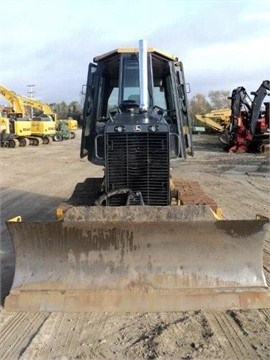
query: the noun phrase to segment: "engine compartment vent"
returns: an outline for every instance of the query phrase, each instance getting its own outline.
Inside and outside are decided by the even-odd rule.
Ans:
[[[141,192],[144,204],[149,205],[162,206],[169,205],[170,201],[169,176],[169,138],[168,133],[108,133],[106,141],[106,164],[105,166],[106,172],[105,176],[106,180],[106,193],[123,188],[128,188],[135,192]],[[127,200],[124,194],[108,198],[108,205],[115,206],[126,205]]]

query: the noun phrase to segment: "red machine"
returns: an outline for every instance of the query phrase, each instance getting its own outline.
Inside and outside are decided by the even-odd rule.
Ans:
[[[233,152],[240,152],[257,151],[262,152],[269,147],[269,103],[264,103],[265,110],[262,109],[263,102],[266,96],[269,95],[270,87],[270,80],[264,80],[257,91],[250,94],[254,96],[252,101],[244,87],[239,87],[233,90],[230,98],[231,100],[231,120],[229,125],[225,132],[220,137],[220,141],[226,145],[226,150]]]

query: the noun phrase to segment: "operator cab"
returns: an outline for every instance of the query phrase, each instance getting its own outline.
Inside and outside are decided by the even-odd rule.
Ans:
[[[114,123],[120,129],[130,125],[150,124],[157,127],[161,124],[166,125],[171,138],[171,157],[186,157],[186,153],[192,154],[190,122],[187,110],[187,101],[186,86],[184,77],[183,66],[176,56],[162,52],[153,48],[147,49],[146,62],[146,68],[142,70],[139,50],[133,49],[118,49],[94,58],[94,63],[90,63],[89,67],[84,108],[81,157],[88,156],[89,160],[98,165],[104,165],[104,132],[107,123]],[[143,98],[143,90],[147,95]]]

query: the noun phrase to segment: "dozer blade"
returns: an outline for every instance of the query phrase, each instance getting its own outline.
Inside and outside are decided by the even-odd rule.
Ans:
[[[131,312],[170,311],[206,309],[259,308],[270,307],[270,298],[263,272],[262,259],[264,239],[268,220],[216,220],[207,206],[185,206],[151,207],[129,206],[131,207],[75,207],[68,210],[63,220],[55,222],[41,223],[11,222],[7,223],[14,244],[16,260],[15,276],[11,291],[5,301],[5,309],[16,311],[62,311]]]

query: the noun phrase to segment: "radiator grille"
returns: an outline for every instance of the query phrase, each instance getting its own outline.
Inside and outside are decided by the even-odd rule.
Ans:
[[[141,191],[143,199],[145,205],[169,205],[169,142],[168,133],[152,134],[154,133],[118,133],[107,134],[106,165],[106,182],[107,192],[110,191],[124,188],[128,188],[134,191]],[[108,205],[118,206],[125,205],[126,200],[121,196],[116,196],[108,199]]]

